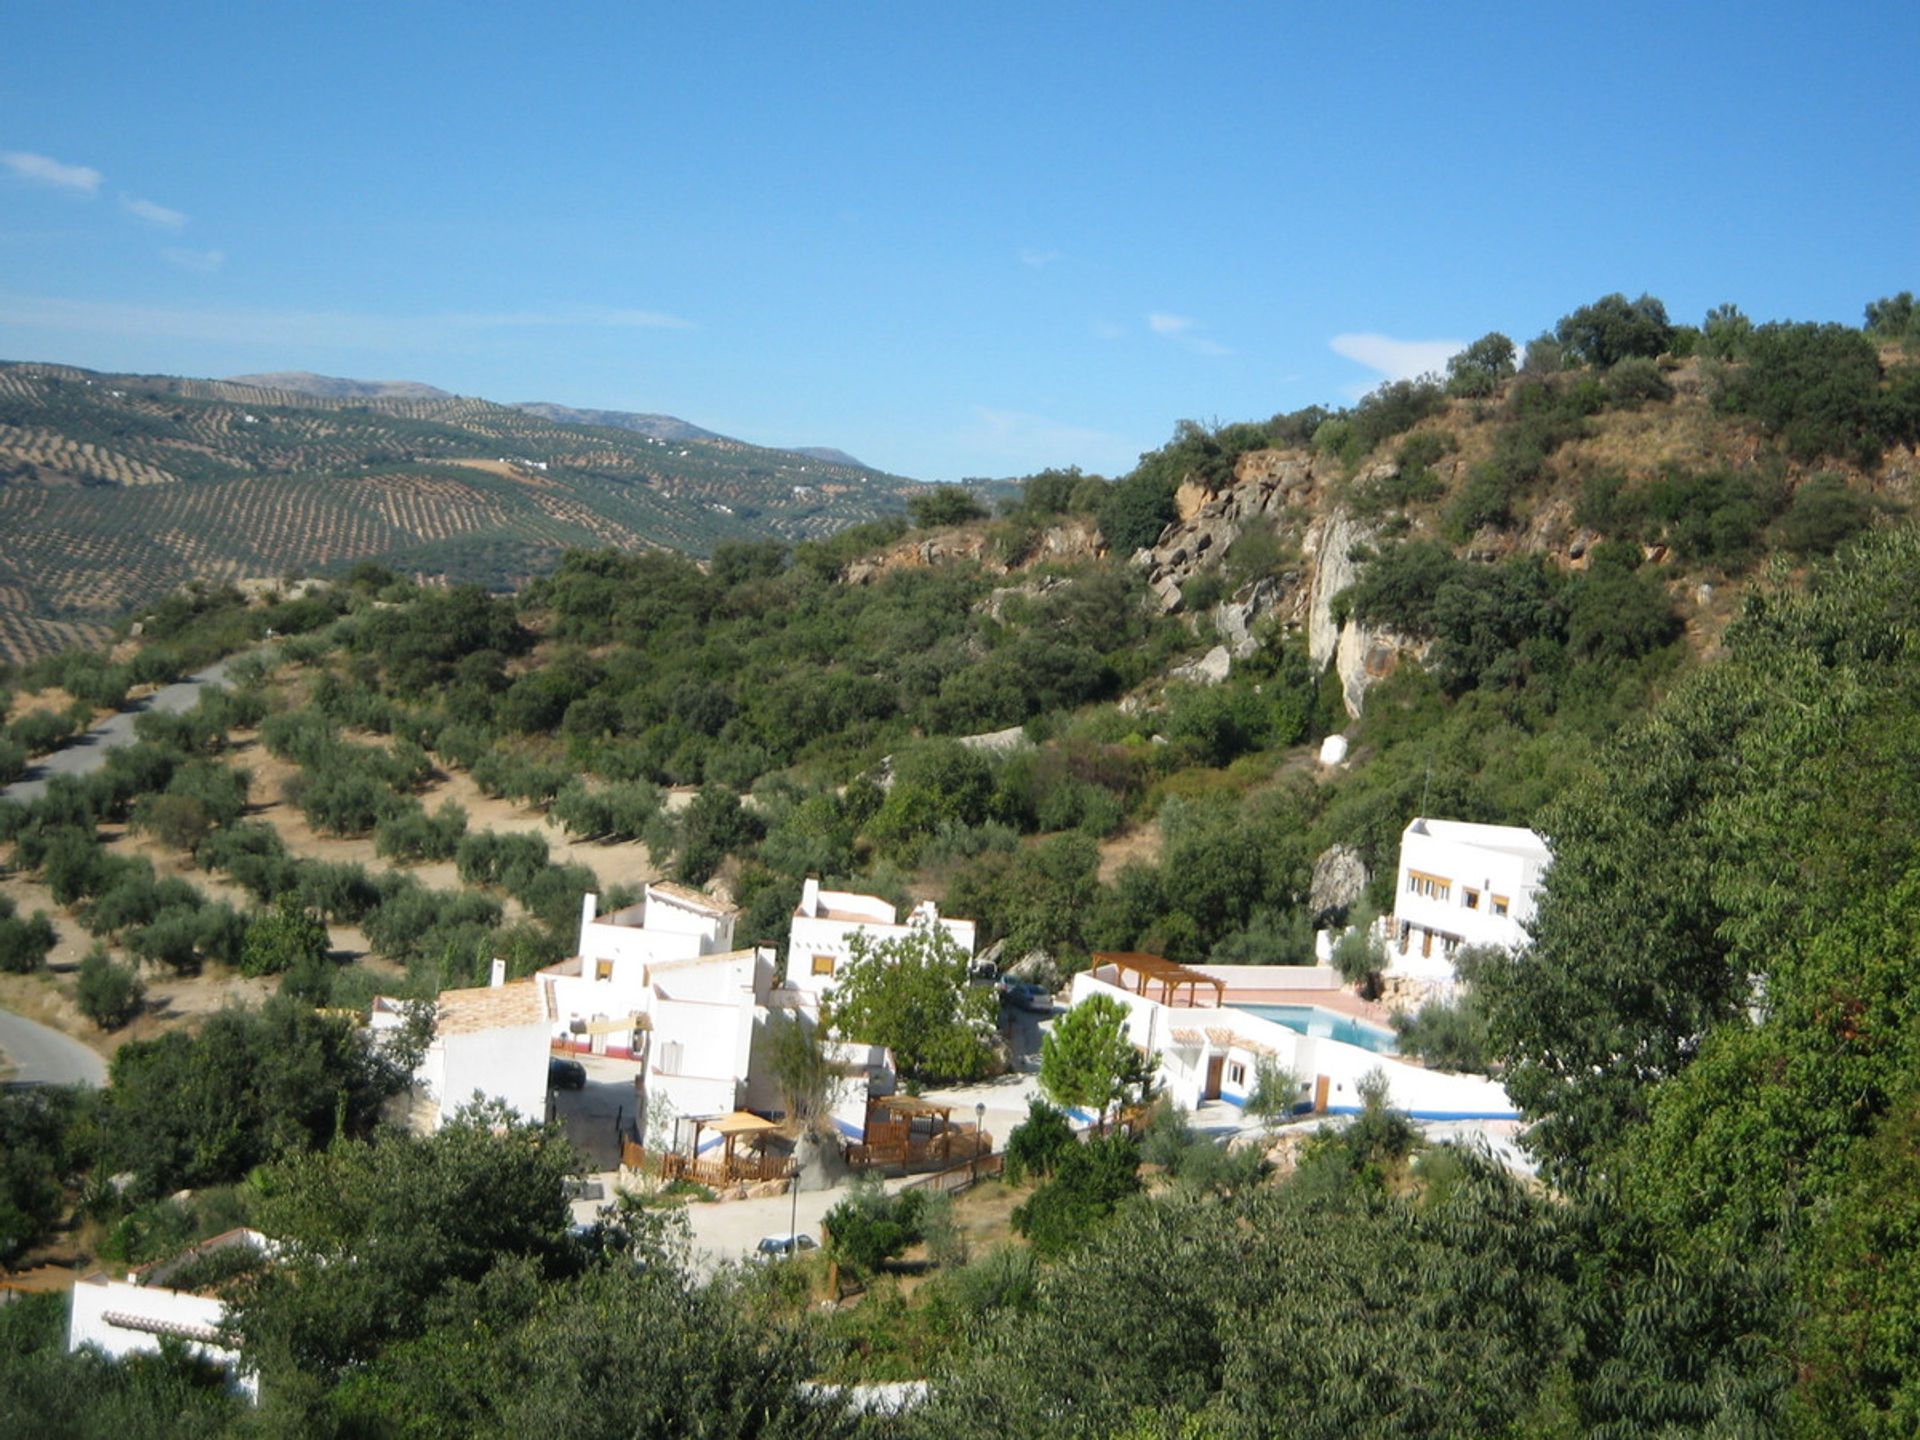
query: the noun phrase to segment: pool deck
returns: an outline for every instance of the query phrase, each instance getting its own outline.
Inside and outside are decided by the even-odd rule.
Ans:
[[[1274,987],[1231,987],[1224,993],[1223,1004],[1228,1007],[1247,1005],[1277,1005],[1312,1006],[1369,1023],[1384,1029],[1391,1029],[1389,1008],[1383,1004],[1363,1000],[1347,988],[1317,989]]]

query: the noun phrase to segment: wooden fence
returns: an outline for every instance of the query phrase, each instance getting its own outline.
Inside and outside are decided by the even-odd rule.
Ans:
[[[950,1131],[925,1139],[892,1140],[869,1144],[854,1143],[847,1146],[846,1157],[849,1167],[856,1170],[872,1168],[897,1168],[907,1172],[932,1166],[946,1167],[957,1161],[969,1161],[992,1152],[993,1138],[990,1133],[969,1131]]]
[[[630,1140],[622,1144],[621,1165],[625,1168],[658,1173],[663,1182],[686,1180],[716,1188],[745,1183],[756,1183],[789,1178],[794,1172],[794,1162],[790,1157],[745,1155],[736,1154],[730,1162],[723,1158],[691,1157],[674,1152],[652,1153]]]
[[[905,1190],[929,1190],[941,1193],[956,1193],[966,1190],[977,1180],[1000,1175],[1004,1168],[1004,1152],[982,1154],[977,1159],[914,1179],[901,1188]]]

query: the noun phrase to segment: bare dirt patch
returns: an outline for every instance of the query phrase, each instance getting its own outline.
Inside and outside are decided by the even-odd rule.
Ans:
[[[1130,822],[1118,833],[1100,842],[1099,853],[1098,878],[1103,883],[1111,883],[1121,869],[1130,863],[1152,865],[1158,862],[1162,844],[1162,836],[1158,824],[1153,822],[1142,824]]]

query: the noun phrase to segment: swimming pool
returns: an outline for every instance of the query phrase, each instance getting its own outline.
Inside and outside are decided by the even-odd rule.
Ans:
[[[1397,1053],[1396,1037],[1391,1031],[1313,1005],[1269,1004],[1243,1004],[1232,1007],[1247,1013],[1282,1025],[1304,1035],[1355,1045],[1375,1053],[1389,1055]]]

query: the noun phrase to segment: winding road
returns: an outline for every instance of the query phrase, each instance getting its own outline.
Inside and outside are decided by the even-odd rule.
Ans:
[[[234,656],[158,690],[129,708],[117,712],[63,747],[34,764],[22,779],[0,791],[0,797],[27,805],[44,794],[49,780],[58,775],[83,776],[101,768],[111,750],[136,741],[135,718],[146,709],[173,714],[192,708],[203,686],[223,681]]]
[[[68,1036],[0,1008],[0,1052],[12,1069],[8,1085],[83,1085],[102,1088],[107,1082],[107,1064],[99,1055]]]
[[[70,743],[35,764],[22,779],[0,790],[0,797],[27,805],[45,793],[49,780],[58,775],[84,776],[102,767],[112,750],[136,741],[135,719],[145,709],[177,714],[194,706],[203,686],[224,681],[232,657],[160,689],[126,710],[118,711]],[[106,1062],[87,1047],[59,1032],[0,1008],[0,1052],[13,1069],[8,1084],[80,1085],[105,1086],[107,1078]]]

